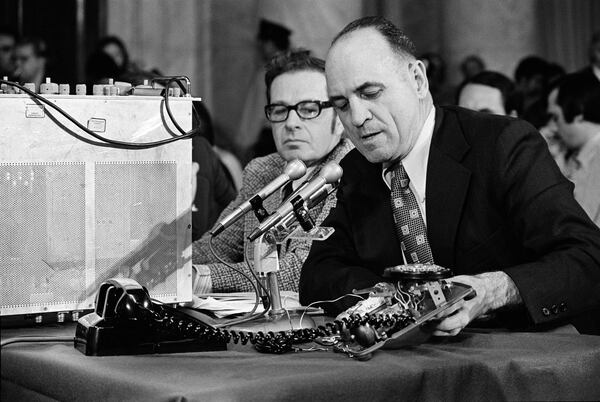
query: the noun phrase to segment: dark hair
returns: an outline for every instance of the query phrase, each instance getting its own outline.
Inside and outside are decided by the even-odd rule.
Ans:
[[[97,50],[89,56],[86,62],[86,79],[89,86],[99,83],[100,80],[110,78],[116,78],[120,74],[120,70],[113,58],[108,55],[107,53]]]
[[[599,42],[600,42],[600,30],[598,30],[592,35],[590,44],[595,44]]]
[[[505,75],[494,71],[482,71],[474,76],[465,80],[458,89],[457,94],[457,103],[462,91],[467,84],[479,84],[498,89],[501,92],[503,103],[506,113],[510,113],[512,110],[516,110],[516,106],[513,98],[515,87],[514,83]]]
[[[16,43],[15,47],[31,46],[35,56],[39,57],[43,57],[48,58],[47,50],[47,46],[44,40],[40,38],[34,37],[23,37]]]
[[[104,51],[103,49],[108,45],[113,44],[117,46],[120,50],[123,57],[123,65],[117,67],[123,71],[127,69],[129,65],[129,55],[126,47],[123,41],[119,37],[115,36],[106,36],[99,40],[96,46],[95,51]]]
[[[289,38],[292,32],[287,28],[282,25],[263,19],[261,19],[259,27],[259,31],[257,36],[259,40],[264,41],[272,41],[277,48],[281,51],[287,50],[290,45],[290,40]]]
[[[16,42],[17,36],[17,35],[15,31],[11,29],[8,26],[2,25],[0,27],[0,35],[4,36],[8,36],[13,38]]]
[[[395,52],[403,57],[410,56],[416,59],[416,48],[411,39],[407,37],[404,33],[388,20],[380,16],[369,16],[355,20],[344,27],[335,37],[332,42],[332,46],[342,37],[352,32],[366,28],[374,28],[382,35],[394,51]]]
[[[277,53],[269,62],[266,66],[265,80],[267,100],[267,103],[270,103],[270,88],[273,81],[278,76],[288,72],[301,71],[313,71],[320,72],[324,74],[325,70],[325,61],[319,58],[311,56],[309,50],[301,49],[297,49],[288,51]]]
[[[418,58],[425,63],[427,76],[429,79],[431,84],[432,82],[436,82],[440,83],[445,81],[446,75],[446,64],[444,60],[441,55],[435,52],[426,52]]]
[[[561,107],[565,121],[569,123],[573,122],[574,118],[579,115],[582,115],[584,120],[600,124],[600,82],[591,75],[580,73],[574,73],[565,76],[557,85],[558,91],[556,102]]]
[[[192,101],[192,107],[194,112],[192,116],[192,128],[199,128],[198,134],[197,136],[203,137],[212,145],[214,145],[214,129],[211,116],[203,101]]]
[[[589,46],[589,56],[590,62],[594,63],[594,49],[595,45],[600,43],[600,30],[597,30],[599,31],[594,32],[591,38]]]
[[[546,79],[548,67],[548,62],[542,58],[537,56],[528,56],[520,60],[517,66],[515,72],[515,81],[518,82],[522,79],[529,79],[535,76],[539,75]]]

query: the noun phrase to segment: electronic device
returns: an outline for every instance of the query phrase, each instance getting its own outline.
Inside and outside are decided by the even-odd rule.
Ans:
[[[226,349],[226,342],[222,339],[203,337],[191,337],[185,331],[193,327],[196,331],[200,329],[214,329],[201,321],[183,313],[170,306],[152,301],[147,289],[133,280],[126,278],[113,278],[102,284],[98,291],[95,306],[95,311],[82,317],[78,321],[74,342],[74,346],[84,354],[96,356],[207,351]]]
[[[357,322],[361,324],[348,326],[335,337],[334,349],[360,360],[369,360],[374,352],[381,348],[397,348],[424,343],[432,333],[424,327],[432,319],[461,300],[467,300],[476,296],[474,289],[467,285],[445,280],[453,275],[451,270],[434,264],[408,264],[385,268],[383,276],[387,281],[379,283],[373,287],[359,290],[353,290],[353,294],[368,294],[368,298],[359,303],[359,307],[352,307],[337,317],[337,320]],[[360,303],[364,303],[365,310],[361,308]]]
[[[192,176],[191,141],[185,139],[169,142],[192,126],[192,99],[188,96],[165,98],[158,96],[94,96],[59,94],[43,94],[45,102],[17,87],[16,93],[0,94],[0,245],[0,314],[3,326],[15,318],[18,323],[76,320],[81,312],[93,309],[95,291],[106,279],[120,276],[133,278],[148,289],[152,297],[166,303],[191,301],[191,186]],[[52,105],[61,108],[79,122],[83,129],[54,109]],[[159,146],[129,146],[125,144],[153,143],[158,141],[168,142]],[[111,145],[89,134],[115,141]],[[11,86],[3,80],[4,93]]]
[[[386,271],[386,275],[396,284],[385,282],[371,288],[355,291],[356,295],[368,293],[370,298],[378,300],[368,311],[358,314],[353,312],[317,327],[254,332],[210,325],[189,313],[189,309],[175,308],[152,300],[145,288],[132,279],[124,278],[113,278],[102,284],[97,295],[95,311],[79,319],[73,346],[86,355],[105,355],[190,352],[225,349],[227,343],[252,344],[259,352],[276,354],[304,350],[301,345],[312,342],[360,360],[368,360],[379,348],[397,348],[421,343],[427,340],[429,333],[422,328],[429,320],[458,302],[475,296],[474,290],[469,286],[442,280],[451,271],[431,264],[425,268],[430,272],[415,279],[398,272],[398,267]],[[414,271],[422,268],[411,265],[399,269]]]

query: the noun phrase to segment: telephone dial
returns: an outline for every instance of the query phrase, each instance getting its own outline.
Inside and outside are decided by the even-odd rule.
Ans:
[[[95,311],[79,319],[76,330],[75,347],[86,355],[106,355],[189,352],[225,350],[227,343],[252,344],[259,352],[280,354],[292,351],[307,350],[294,345],[312,342],[345,354],[358,360],[367,360],[379,348],[395,348],[424,342],[429,336],[423,325],[443,311],[461,300],[475,297],[475,292],[470,286],[444,280],[452,275],[450,270],[433,264],[411,264],[386,268],[383,276],[387,281],[366,289],[354,290],[354,294],[368,294],[368,298],[363,300],[368,309],[356,314],[357,308],[353,307],[333,321],[317,327],[267,333],[230,330],[213,326],[179,309],[152,300],[146,288],[129,278],[114,278],[102,283],[97,294]]]

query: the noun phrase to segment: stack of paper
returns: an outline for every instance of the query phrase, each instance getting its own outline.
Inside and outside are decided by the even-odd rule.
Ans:
[[[235,293],[211,293],[202,295],[198,297],[194,295],[192,303],[187,305],[191,308],[205,310],[212,312],[218,318],[222,318],[246,313],[251,311],[255,305],[256,297],[254,292],[237,292]],[[298,292],[286,291],[280,291],[282,308],[289,309],[295,309],[300,307]],[[263,312],[264,308],[261,301],[257,308],[256,312]],[[310,308],[309,312],[317,311],[321,309]]]

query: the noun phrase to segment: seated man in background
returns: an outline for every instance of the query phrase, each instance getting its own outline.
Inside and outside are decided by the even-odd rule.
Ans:
[[[0,79],[2,79],[5,75],[8,79],[12,79],[15,67],[14,64],[14,57],[13,57],[16,39],[16,35],[12,31],[7,28],[0,26]]]
[[[343,127],[327,99],[324,61],[311,56],[308,51],[294,51],[276,55],[267,66],[265,78],[268,105],[264,109],[270,123],[278,152],[252,160],[244,170],[242,187],[236,199],[224,210],[219,219],[229,215],[233,210],[282,173],[287,162],[297,159],[302,160],[308,168],[307,174],[297,183],[315,176],[326,163],[339,161],[352,148],[348,140],[342,138]],[[202,277],[203,289],[195,289],[195,293],[205,292],[211,288],[216,292],[247,291],[253,289],[247,280],[221,263],[211,253],[209,247],[210,234],[206,233],[201,239],[193,244],[193,264],[202,264],[196,267]],[[248,214],[213,239],[214,249],[219,256],[243,272],[248,272],[244,259],[244,250],[247,245],[246,237],[257,227],[258,221],[252,212]],[[281,248],[280,269],[278,276],[281,290],[297,291],[301,266],[310,248],[310,241],[293,240]],[[330,194],[325,201],[311,210],[317,226],[322,222],[335,202],[335,194]],[[263,202],[267,211],[272,212],[279,206],[284,198],[282,192],[277,192]]]
[[[458,105],[476,111],[501,115],[509,115],[516,116],[515,106],[511,104],[515,85],[508,77],[500,73],[492,71],[484,71],[466,80],[458,90]]]
[[[568,149],[569,153],[565,166],[565,174],[575,185],[574,196],[596,225],[600,226],[600,81],[590,74],[576,73],[565,77],[549,95],[548,100],[548,110],[554,127]]]
[[[44,82],[46,77],[49,77],[47,69],[48,65],[47,54],[47,47],[45,42],[38,38],[23,38],[15,45],[15,62],[16,68],[14,73],[18,81],[22,83],[34,83],[37,92],[40,92],[40,85]]]
[[[454,336],[475,319],[489,315],[487,325],[504,328],[545,328],[571,323],[582,332],[600,333],[600,229],[593,224],[572,195],[573,185],[560,173],[539,133],[530,124],[517,119],[466,110],[458,107],[434,107],[423,64],[415,58],[414,43],[383,17],[365,17],[349,24],[335,38],[327,56],[326,69],[328,95],[356,149],[350,152],[341,163],[344,173],[337,194],[337,204],[323,224],[336,230],[326,240],[314,243],[302,270],[300,282],[300,301],[304,306],[317,301],[342,299],[320,304],[329,314],[336,314],[356,303],[356,298],[341,297],[385,281],[382,275],[385,268],[410,263],[432,263],[451,269],[456,276],[449,280],[470,285],[477,292],[474,298],[457,302],[431,323],[433,335]]]

